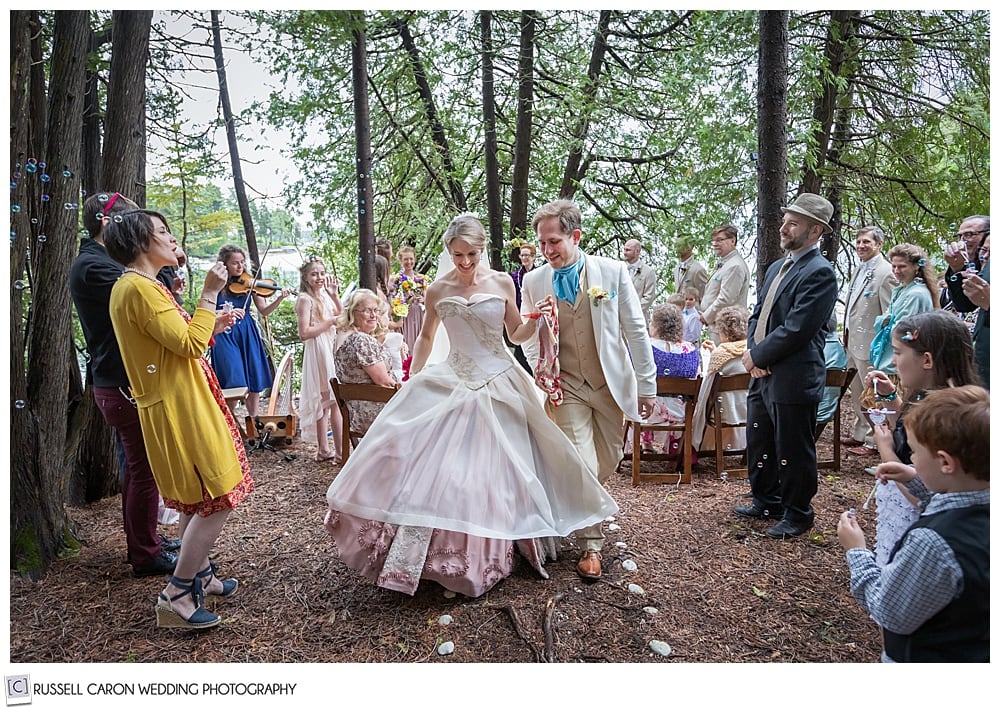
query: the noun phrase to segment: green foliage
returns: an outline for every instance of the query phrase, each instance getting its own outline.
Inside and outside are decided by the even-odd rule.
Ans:
[[[13,566],[20,575],[33,576],[41,573],[44,569],[44,565],[36,536],[36,531],[28,529],[11,530],[11,549]]]
[[[582,148],[584,171],[574,196],[585,210],[584,247],[616,257],[625,238],[638,237],[650,246],[649,260],[665,274],[674,263],[673,244],[676,236],[692,236],[697,256],[709,256],[708,233],[721,223],[734,222],[747,244],[756,232],[757,169],[752,155],[757,148],[757,11],[612,11],[606,52],[595,92],[586,76],[599,15],[598,11],[540,11],[535,29],[533,139],[528,187],[532,207],[556,197],[571,148]],[[246,50],[264,58],[284,87],[254,109],[292,136],[285,154],[302,169],[303,179],[288,187],[288,201],[310,200],[314,244],[293,243],[325,257],[346,285],[357,273],[357,204],[351,46],[354,31],[365,30],[372,135],[373,189],[367,207],[373,211],[377,235],[416,246],[420,262],[433,264],[444,228],[452,216],[442,153],[433,142],[426,106],[419,100],[413,62],[403,49],[397,26],[403,21],[413,37],[450,150],[453,172],[468,199],[468,208],[486,218],[479,14],[474,11],[279,11],[246,13],[256,28],[241,39]],[[858,12],[857,35],[842,72],[834,77],[825,55],[830,11],[791,13],[789,29],[788,195],[796,191],[803,165],[818,168],[826,186],[839,185],[845,233],[871,221],[883,225],[892,240],[910,240],[937,251],[935,241],[965,214],[989,212],[989,12],[872,10]],[[505,216],[510,197],[521,12],[503,10],[492,13],[499,168]],[[848,124],[835,162],[820,154],[812,114],[826,82],[834,84]],[[192,226],[192,248],[205,253],[241,230],[230,213],[194,213],[211,223]],[[270,226],[276,244],[286,229]]]

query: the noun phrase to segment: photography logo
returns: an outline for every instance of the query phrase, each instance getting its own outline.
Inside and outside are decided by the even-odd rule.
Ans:
[[[31,687],[28,675],[14,675],[12,676],[5,676],[5,682],[6,702],[7,706],[31,704],[32,700]]]

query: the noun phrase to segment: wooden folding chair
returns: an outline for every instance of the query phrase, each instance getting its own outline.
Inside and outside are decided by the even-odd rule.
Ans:
[[[728,478],[746,478],[748,474],[745,446],[737,449],[725,448],[723,432],[727,429],[746,428],[746,420],[735,422],[722,422],[718,405],[721,394],[732,392],[747,392],[750,384],[750,376],[747,372],[739,374],[727,375],[717,374],[714,379],[705,408],[706,427],[711,426],[714,434],[714,451],[716,474],[721,477],[724,471]],[[725,456],[740,456],[742,466],[737,468],[726,467]],[[712,454],[710,449],[707,453]]]
[[[836,387],[840,389],[835,408],[830,419],[817,422],[814,437],[818,441],[828,423],[833,421],[833,458],[817,462],[817,469],[826,469],[841,470],[841,402],[857,372],[855,368],[844,369],[836,368],[829,368],[826,372],[826,387]]]
[[[632,435],[632,485],[637,486],[642,480],[665,481],[676,483],[691,483],[692,454],[690,434],[693,424],[693,415],[701,383],[701,378],[657,377],[657,396],[679,396],[683,399],[685,407],[684,422],[675,424],[655,424],[627,421],[624,436],[628,437],[630,428]],[[683,436],[676,454],[642,452],[642,435],[643,431],[655,431],[682,432]],[[641,473],[641,461],[677,461],[677,468],[676,472]]]
[[[332,377],[330,381],[331,387],[342,415],[343,424],[341,433],[342,441],[342,458],[341,465],[346,465],[352,445],[356,447],[364,433],[352,428],[349,409],[347,405],[347,401],[368,401],[386,403],[399,390],[400,385],[389,387],[368,383],[341,383],[337,377]]]

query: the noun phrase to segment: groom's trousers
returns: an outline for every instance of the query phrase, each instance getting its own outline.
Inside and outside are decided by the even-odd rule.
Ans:
[[[583,459],[603,484],[617,468],[622,456],[622,412],[606,384],[596,389],[584,381],[578,388],[564,384],[564,399],[557,408],[547,401],[546,409],[550,417],[570,439]],[[604,539],[601,522],[574,533],[581,550],[602,550]]]

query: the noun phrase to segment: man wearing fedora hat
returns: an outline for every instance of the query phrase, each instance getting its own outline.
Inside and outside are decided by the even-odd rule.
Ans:
[[[833,206],[818,194],[804,193],[785,209],[779,238],[787,257],[769,266],[756,305],[749,320],[747,348],[741,360],[752,377],[747,400],[747,461],[753,499],[751,504],[734,508],[739,516],[777,520],[766,535],[780,539],[801,535],[813,526],[814,516],[811,500],[818,488],[814,432],[818,405],[824,393],[825,379],[824,345],[827,322],[833,310],[838,291],[834,269],[819,251],[819,242],[824,233],[829,232]]]

